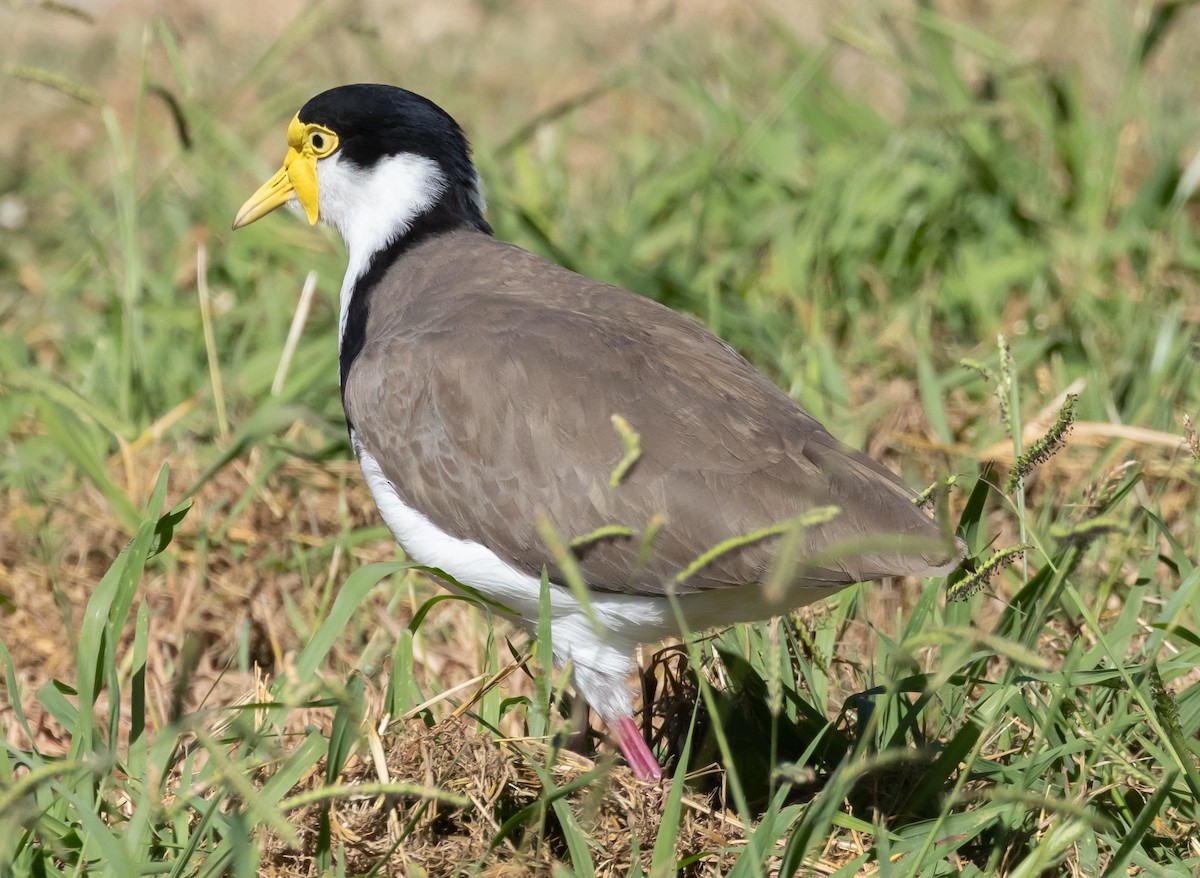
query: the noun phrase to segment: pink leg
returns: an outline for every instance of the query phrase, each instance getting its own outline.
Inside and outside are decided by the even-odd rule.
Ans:
[[[631,717],[621,717],[612,727],[621,751],[635,776],[644,781],[659,781],[662,776],[661,768],[643,739],[639,730]]]

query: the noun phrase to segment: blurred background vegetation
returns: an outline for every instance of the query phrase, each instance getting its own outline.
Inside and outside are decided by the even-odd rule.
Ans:
[[[920,487],[953,475],[944,503],[979,562],[1011,545],[1035,548],[965,602],[944,605],[937,589],[869,584],[776,628],[745,626],[694,646],[678,674],[666,657],[652,664],[675,711],[688,706],[676,741],[659,751],[680,762],[692,705],[720,729],[722,707],[703,696],[709,680],[761,710],[778,764],[731,766],[729,741],[695,745],[731,771],[730,836],[704,836],[698,810],[660,802],[659,812],[688,813],[696,849],[680,847],[646,860],[719,871],[803,865],[819,874],[1195,874],[1200,724],[1199,446],[1183,417],[1200,418],[1200,14],[1191,2],[441,2],[67,3],[11,0],[0,6],[0,638],[7,667],[0,718],[18,796],[0,793],[0,867],[91,871],[124,851],[137,870],[163,860],[177,873],[304,869],[266,842],[260,848],[235,842],[266,827],[326,868],[335,847],[326,810],[312,810],[312,837],[290,838],[279,783],[268,802],[231,780],[287,764],[294,784],[322,757],[341,765],[357,745],[342,744],[334,704],[352,729],[403,714],[459,684],[506,678],[472,704],[464,693],[419,713],[423,731],[457,704],[469,704],[480,729],[539,735],[555,712],[546,701],[551,686],[509,668],[526,641],[462,601],[430,605],[438,586],[418,572],[368,566],[400,557],[377,519],[350,456],[337,392],[336,297],[344,262],[340,241],[284,216],[229,232],[234,211],[278,164],[294,111],[312,94],[342,82],[394,82],[430,97],[459,119],[473,141],[498,236],[702,319],[850,444],[866,448]],[[592,823],[548,799],[539,774],[540,831],[517,836],[500,816],[481,849],[460,850],[442,868],[505,858],[584,873],[640,863],[636,850],[608,862]],[[1012,464],[1078,395],[1067,445],[1018,484],[1003,487]],[[924,754],[919,783],[869,761],[890,748]],[[227,733],[229,705],[270,702],[290,706]],[[904,801],[864,796],[863,777],[888,777]],[[141,825],[111,801],[117,789],[146,814]],[[120,748],[182,742],[136,760]],[[190,500],[191,508],[164,528],[158,514]],[[300,306],[307,274],[316,273],[312,307]],[[343,617],[333,613],[339,593],[359,600]]]

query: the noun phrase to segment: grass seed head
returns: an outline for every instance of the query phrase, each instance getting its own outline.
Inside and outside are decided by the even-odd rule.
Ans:
[[[1046,462],[1060,449],[1065,446],[1066,440],[1074,421],[1078,394],[1071,393],[1067,395],[1054,425],[1024,453],[1020,456],[1009,473],[1005,486],[1005,493],[1012,493],[1032,471]]]

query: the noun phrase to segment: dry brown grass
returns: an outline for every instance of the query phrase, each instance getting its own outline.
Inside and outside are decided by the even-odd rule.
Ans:
[[[260,483],[258,454],[233,464],[201,487],[174,543],[171,558],[146,575],[145,589],[152,609],[152,648],[147,667],[152,725],[159,728],[181,712],[237,702],[254,692],[258,673],[282,674],[304,641],[292,620],[316,620],[324,599],[350,571],[364,563],[396,557],[390,535],[345,549],[337,537],[375,523],[373,503],[349,461],[319,466],[302,461],[289,462]],[[89,595],[129,536],[95,490],[85,487],[57,497],[52,506],[34,506],[16,489],[0,496],[0,518],[8,523],[0,540],[0,568],[10,603],[0,608],[0,634],[12,654],[29,716],[34,719],[45,752],[54,753],[60,732],[35,700],[38,688],[51,680],[75,679],[75,639]],[[464,635],[453,645],[436,636],[421,656],[425,670],[454,683],[476,674],[480,646],[468,643],[481,627],[465,619],[466,611],[452,606],[438,613],[437,622]],[[196,458],[152,443],[130,460],[113,460],[113,472],[133,477],[132,495],[164,458],[173,461],[170,496],[179,497],[203,470]],[[405,583],[409,599],[393,607],[386,592],[363,611],[377,620],[379,636],[390,636],[410,619],[418,596],[432,594],[438,587],[418,573]],[[11,741],[24,737],[0,695],[0,723]],[[224,531],[225,539],[211,543],[207,524],[216,521]],[[312,553],[312,567],[294,563],[298,553]],[[243,494],[248,500],[235,515],[230,509]],[[354,656],[343,651],[337,659],[352,665]],[[241,658],[248,658],[252,666],[238,670]],[[359,649],[362,643],[346,643],[343,650]],[[133,637],[129,625],[124,646]]]
[[[426,788],[438,787],[464,796],[471,803],[465,807],[429,803],[418,796],[336,801],[328,817],[334,837],[345,846],[347,872],[365,871],[387,856],[386,875],[451,875],[469,872],[473,865],[486,865],[481,875],[551,875],[565,853],[565,842],[555,814],[544,815],[539,831],[523,825],[494,847],[492,843],[507,818],[538,802],[545,784],[531,766],[546,763],[545,744],[528,741],[501,741],[477,731],[469,719],[449,718],[429,727],[416,718],[379,738],[378,756],[362,753],[352,757],[340,781],[349,785],[372,781],[407,782]],[[569,808],[592,842],[598,875],[628,875],[635,839],[643,867],[648,870],[669,786],[644,784],[624,771],[596,772],[594,781],[566,796]],[[719,876],[734,860],[745,839],[741,822],[699,800],[688,799],[677,835],[679,856],[697,855],[695,863],[682,874],[696,876]],[[292,816],[305,844],[293,850],[272,837],[265,842],[264,873],[275,877],[318,875],[312,855],[323,809],[313,804]],[[593,761],[569,752],[560,752],[545,778],[561,789],[596,768]],[[323,783],[323,761],[298,788],[310,789]]]

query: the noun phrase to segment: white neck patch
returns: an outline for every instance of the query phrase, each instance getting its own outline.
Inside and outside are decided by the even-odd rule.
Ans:
[[[385,157],[370,168],[361,168],[344,159],[339,152],[317,163],[320,219],[340,233],[348,248],[348,263],[340,294],[339,321],[339,349],[345,330],[349,305],[355,284],[368,268],[371,257],[407,232],[415,218],[433,206],[446,188],[448,182],[438,164],[430,158],[408,153]]]

